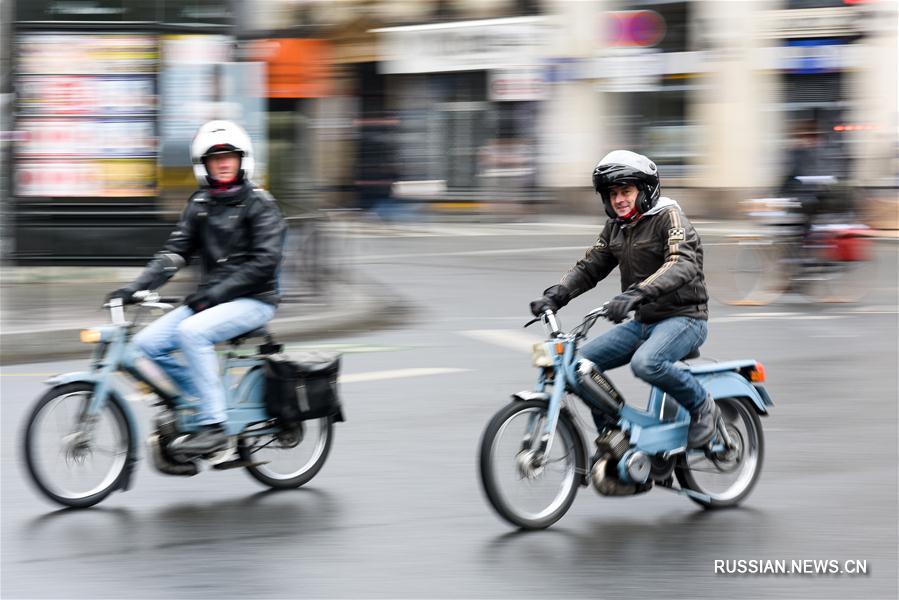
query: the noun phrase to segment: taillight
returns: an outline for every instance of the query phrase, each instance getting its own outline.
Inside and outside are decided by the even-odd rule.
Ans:
[[[766,378],[765,368],[762,363],[756,362],[754,366],[750,369],[749,373],[749,377],[750,381],[754,383],[759,382],[764,382]]]

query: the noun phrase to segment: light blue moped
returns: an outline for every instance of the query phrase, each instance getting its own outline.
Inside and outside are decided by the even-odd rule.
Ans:
[[[166,299],[151,291],[136,292],[138,303],[131,322],[127,321],[120,298],[104,305],[110,309],[112,324],[81,331],[82,342],[96,344],[90,370],[56,376],[45,383],[52,386],[36,403],[25,424],[24,453],[26,468],[37,488],[50,499],[68,507],[87,507],[97,504],[117,489],[128,490],[138,461],[138,426],[130,402],[148,400],[158,411],[147,445],[154,467],[168,475],[196,475],[205,465],[219,470],[244,467],[254,479],[272,488],[296,488],[310,481],[323,466],[333,441],[332,423],[344,420],[338,404],[333,414],[287,426],[269,416],[264,399],[266,379],[264,369],[265,360],[282,349],[263,328],[230,340],[231,349],[223,360],[222,377],[226,392],[228,447],[209,456],[186,456],[168,448],[174,438],[197,429],[198,412],[168,376],[130,342],[140,316],[152,310],[171,311],[173,299]],[[266,341],[251,352],[237,352],[239,344],[252,337],[264,337]],[[336,386],[336,357],[323,357],[335,363],[329,384]]]
[[[523,529],[545,529],[561,518],[572,505],[579,486],[593,485],[601,495],[624,496],[648,492],[654,484],[685,495],[706,508],[733,507],[746,498],[759,478],[764,454],[764,441],[759,415],[766,415],[773,403],[762,384],[765,378],[763,365],[751,359],[683,365],[695,374],[705,389],[711,393],[720,410],[717,432],[706,448],[687,449],[690,414],[658,388],[651,389],[646,411],[627,405],[619,391],[591,361],[577,357],[578,346],[598,319],[605,315],[605,306],[590,312],[570,333],[563,333],[552,310],[525,326],[542,320],[549,339],[534,346],[533,365],[539,369],[537,389],[513,394],[513,400],[492,418],[483,435],[480,448],[480,476],[487,498],[500,516]],[[592,458],[576,421],[580,420],[572,403],[574,398],[581,398],[591,409],[608,415],[616,425],[600,432]]]

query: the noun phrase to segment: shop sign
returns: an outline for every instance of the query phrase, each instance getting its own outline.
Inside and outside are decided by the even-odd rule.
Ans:
[[[522,68],[495,70],[490,72],[488,81],[489,89],[489,100],[494,101],[535,101],[545,99],[547,86],[542,69],[534,67],[526,67]]]
[[[766,15],[763,37],[779,39],[836,37],[849,36],[860,33],[862,29],[861,13],[858,8],[851,6],[833,7],[768,11]]]
[[[384,74],[416,73],[498,69],[539,64],[547,53],[550,35],[549,26],[543,17],[517,17],[512,18],[387,28],[373,30],[378,34],[381,57],[379,69]]]
[[[266,63],[267,69],[267,96],[271,98],[311,98],[328,96],[330,74],[330,60],[328,42],[318,39],[276,38],[274,39],[254,40],[247,45],[245,53],[249,59]]]
[[[841,44],[834,40],[804,40],[800,41],[792,41],[781,50],[781,69],[798,74],[809,74],[831,72],[841,70],[847,66],[848,45]]]
[[[794,40],[786,45],[763,48],[756,54],[755,69],[784,71],[798,74],[808,74],[832,72],[858,68],[863,65],[863,48],[857,45],[841,43],[837,40],[828,40]]]
[[[600,80],[599,87],[602,91],[617,92],[640,92],[657,90],[661,82],[661,78],[666,75],[700,73],[708,69],[708,53],[704,51],[680,52],[660,52],[648,49],[610,53],[595,60],[593,77]]]

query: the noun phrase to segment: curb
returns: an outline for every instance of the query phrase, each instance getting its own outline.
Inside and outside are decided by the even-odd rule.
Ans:
[[[314,304],[307,304],[310,314],[275,318],[269,324],[269,328],[276,338],[296,340],[324,336],[345,335],[360,330],[380,328],[396,323],[412,309],[406,303],[397,303],[396,295],[384,284],[355,275],[352,280],[344,280],[341,287],[351,290],[345,297],[335,299],[328,308],[322,311]],[[81,343],[79,335],[82,327],[77,328],[45,329],[0,334],[0,366],[36,361],[89,358],[93,347]]]

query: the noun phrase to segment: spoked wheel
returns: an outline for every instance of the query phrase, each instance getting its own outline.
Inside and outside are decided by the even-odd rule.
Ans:
[[[861,300],[873,282],[877,280],[876,273],[876,263],[872,260],[860,260],[858,261],[823,261],[819,264],[806,267],[803,271],[801,276],[804,284],[801,289],[813,301],[824,303],[854,303]]]
[[[541,529],[550,526],[565,514],[573,502],[585,470],[585,460],[580,435],[565,413],[560,413],[554,441],[548,457],[542,460],[536,452],[546,418],[546,403],[541,401],[512,402],[496,414],[488,425],[482,438],[480,452],[480,473],[483,486],[490,503],[500,516],[513,524],[526,529]]]
[[[300,487],[310,481],[322,468],[329,453],[333,438],[332,422],[330,416],[319,419],[304,421],[301,428],[282,432],[276,435],[241,438],[238,447],[238,454],[243,461],[262,464],[247,467],[247,471],[256,480],[274,489],[287,489]]]
[[[786,278],[780,259],[782,248],[778,242],[767,237],[755,235],[730,236],[723,242],[715,245],[708,250],[709,259],[716,265],[709,277],[713,294],[722,302],[736,306],[762,306],[773,302],[782,292],[786,285]]]
[[[708,499],[689,496],[692,500],[708,508],[721,508],[735,506],[749,495],[757,481],[761,471],[764,454],[764,440],[759,417],[752,406],[742,399],[728,398],[716,400],[733,447],[722,453],[711,454],[697,450],[689,451],[682,459],[675,472],[681,486],[705,495]]]
[[[50,389],[37,403],[26,423],[24,439],[25,464],[35,484],[50,499],[65,506],[82,508],[97,504],[118,488],[126,467],[134,452],[127,420],[117,403],[110,401],[94,417],[87,417],[86,411],[95,387],[88,383],[73,383]]]

